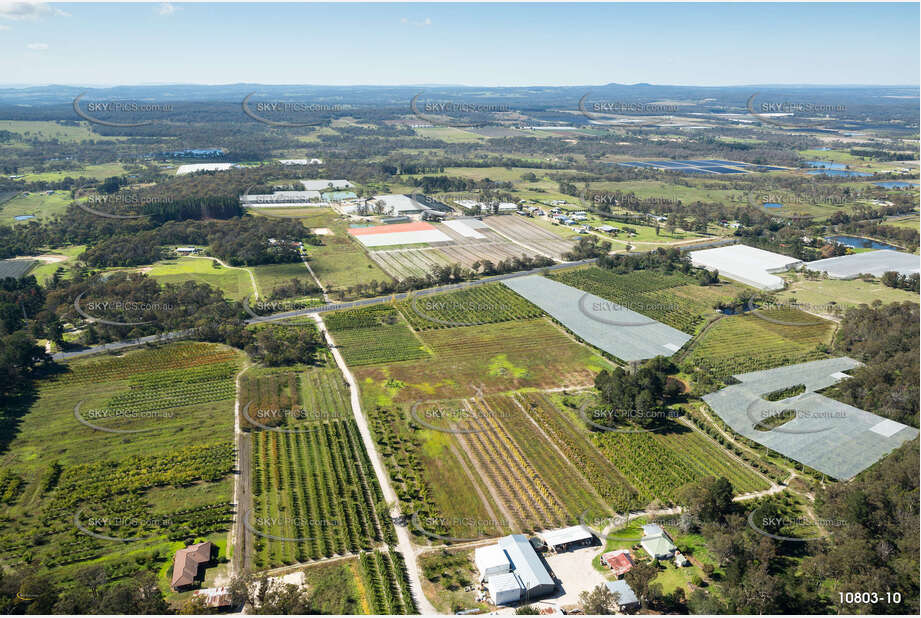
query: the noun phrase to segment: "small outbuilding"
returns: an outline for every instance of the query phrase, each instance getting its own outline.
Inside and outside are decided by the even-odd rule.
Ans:
[[[616,604],[618,609],[623,612],[637,609],[640,605],[639,600],[635,593],[630,587],[624,579],[604,582],[607,588],[618,597]]]
[[[506,573],[491,576],[488,581],[487,587],[490,597],[495,605],[506,605],[517,603],[521,598],[524,591],[524,587],[521,581],[515,573]]]
[[[483,581],[494,575],[508,573],[512,567],[511,562],[504,550],[497,545],[476,548],[474,555],[474,562],[480,574],[480,580]]]
[[[556,553],[564,552],[579,547],[589,546],[594,544],[596,539],[590,530],[581,525],[580,525],[540,532],[538,535],[547,547],[552,551]]]

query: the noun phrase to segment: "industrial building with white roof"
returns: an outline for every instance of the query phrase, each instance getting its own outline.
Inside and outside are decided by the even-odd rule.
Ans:
[[[556,590],[556,585],[546,567],[526,536],[519,534],[513,534],[499,539],[495,545],[477,548],[474,553],[474,561],[480,574],[480,581],[484,582],[495,605],[507,605],[523,600],[531,600],[551,593]]]
[[[782,272],[803,265],[799,259],[740,244],[689,252],[691,261],[694,266],[718,271],[720,275],[763,290],[781,290],[784,286],[784,280],[772,273]]]

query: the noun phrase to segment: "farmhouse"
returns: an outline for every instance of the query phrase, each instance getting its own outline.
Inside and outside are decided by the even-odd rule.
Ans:
[[[176,254],[185,255],[192,255],[199,252],[199,249],[195,247],[179,247],[174,250]]]
[[[481,581],[486,581],[486,587],[495,605],[507,605],[524,599],[529,600],[552,593],[556,589],[556,585],[538,554],[525,536],[520,534],[515,534],[500,538],[496,545],[476,549],[474,559],[480,574]]]
[[[643,537],[641,541],[641,545],[646,552],[654,559],[659,559],[670,558],[674,555],[676,548],[667,534],[658,524],[648,524],[643,526]]]
[[[171,582],[171,587],[177,591],[194,585],[199,578],[199,573],[202,566],[210,562],[214,545],[210,542],[201,542],[177,551],[174,557],[173,570]]]
[[[772,273],[781,272],[803,264],[798,259],[740,244],[690,252],[689,256],[694,266],[718,271],[719,274],[751,286],[764,290],[778,290],[784,288],[784,280]]]
[[[564,528],[551,530],[538,533],[539,537],[550,550],[557,553],[568,551],[575,548],[582,547],[595,544],[596,538],[585,526],[579,525]]]
[[[630,571],[635,566],[629,550],[623,549],[609,552],[602,555],[600,559],[601,563],[611,569],[614,574],[619,577]]]
[[[616,604],[620,611],[629,611],[637,609],[640,605],[639,600],[634,592],[624,579],[619,580],[604,582],[609,591],[618,597]]]

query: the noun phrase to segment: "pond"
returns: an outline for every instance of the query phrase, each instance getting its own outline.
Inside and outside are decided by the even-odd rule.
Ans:
[[[782,208],[783,204],[775,202],[765,202],[761,205],[766,208]]]
[[[873,175],[869,173],[845,170],[829,169],[824,169],[822,170],[818,170],[807,172],[811,175],[822,175],[840,177],[869,177]]]
[[[912,183],[900,181],[886,181],[884,182],[880,182],[874,183],[875,185],[883,188],[894,189],[900,189],[916,187],[919,185],[916,183]]]
[[[809,167],[825,169],[836,170],[843,170],[846,168],[845,164],[839,163],[835,163],[828,161],[805,161],[804,163]]]
[[[849,247],[860,249],[888,249],[900,251],[900,247],[877,241],[855,236],[843,235],[837,235],[826,238]]]
[[[28,220],[34,218],[34,215],[28,214],[24,214],[26,215],[18,215],[14,217],[14,220],[19,221],[23,221]]]

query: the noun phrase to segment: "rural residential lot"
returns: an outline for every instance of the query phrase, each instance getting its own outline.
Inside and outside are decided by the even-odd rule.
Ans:
[[[917,82],[918,6],[849,4],[838,31],[905,56],[906,67],[867,65],[823,31],[807,33],[833,48],[827,80],[803,66],[739,74],[714,42],[700,49],[711,60],[688,74],[684,49],[672,40],[630,81],[549,58],[520,64],[493,42],[469,51],[474,74],[433,48],[442,73],[432,74],[417,52],[436,41],[456,49],[461,30],[529,25],[549,51],[572,60],[596,51],[591,40],[621,22],[624,40],[675,38],[677,17],[715,41],[708,5],[194,5],[21,5],[0,8],[9,83],[0,84],[0,609],[9,615],[286,614],[387,615],[503,614],[917,615],[919,611],[919,271],[919,88],[915,85],[850,85]],[[764,33],[812,21],[814,8],[790,2],[772,13],[760,5],[724,7],[731,41],[756,22]],[[134,45],[179,50],[178,32],[198,32],[213,56],[212,77],[161,59],[140,61]],[[79,39],[97,53],[138,63],[134,70],[71,59],[57,47]],[[302,71],[304,33],[294,23],[311,24],[311,45],[342,52]],[[370,58],[400,73],[366,74]],[[415,48],[418,67],[394,58]],[[248,61],[227,40],[248,41]],[[793,86],[714,86],[710,84],[797,83]],[[529,72],[541,63],[555,86]],[[679,81],[669,67],[676,61],[690,77]]]

